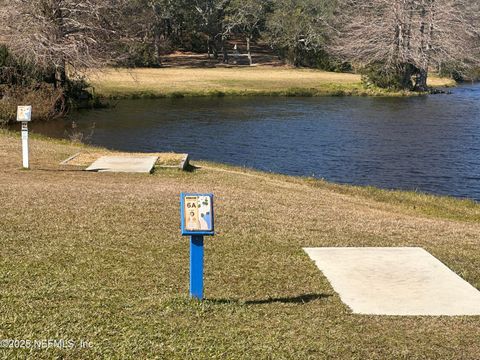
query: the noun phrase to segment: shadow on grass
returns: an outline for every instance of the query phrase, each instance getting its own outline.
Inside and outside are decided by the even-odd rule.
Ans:
[[[184,171],[189,172],[194,172],[199,169],[201,169],[201,167],[200,166],[196,166],[189,163],[185,168]]]
[[[232,304],[237,303],[247,305],[256,305],[277,303],[292,304],[305,304],[315,300],[325,299],[333,295],[327,294],[303,294],[298,296],[288,297],[275,297],[273,298],[269,297],[265,299],[249,300],[243,301],[224,299],[204,299],[208,302],[215,304]]]
[[[34,167],[26,170],[31,170],[41,172],[85,172],[85,170],[83,168],[73,169],[52,168],[38,168]],[[25,169],[21,169],[19,170],[23,170]]]

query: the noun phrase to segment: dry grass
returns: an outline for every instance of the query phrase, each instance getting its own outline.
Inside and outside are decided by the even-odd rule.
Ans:
[[[95,74],[90,75],[90,79],[98,95],[115,98],[130,97],[187,96],[222,95],[370,95],[406,95],[402,92],[391,93],[380,89],[364,89],[361,83],[360,75],[344,73],[337,73],[306,69],[295,69],[284,67],[263,67],[217,68],[200,69],[196,68],[131,69],[107,69]],[[432,85],[439,86],[452,82],[448,79],[432,78]]]
[[[88,173],[59,166],[59,162],[83,148],[60,142],[33,140],[31,144],[32,171],[19,170],[21,158],[19,137],[6,133],[0,136],[0,236],[2,248],[0,266],[0,339],[71,339],[92,341],[93,348],[86,350],[49,349],[37,351],[0,349],[2,358],[69,359],[105,358],[230,359],[322,359],[476,359],[480,358],[480,317],[389,317],[352,315],[301,248],[307,246],[422,246],[476,287],[480,288],[479,223],[480,205],[453,199],[335,185],[319,181],[268,174],[202,162],[203,169],[189,173],[173,170],[159,170],[154,175],[132,174]],[[217,236],[206,240],[206,302],[200,303],[188,300],[188,239],[179,235],[179,195],[181,191],[215,192]]]
[[[430,75],[428,79],[428,85],[432,87],[452,87],[456,86],[456,84],[455,80],[449,78],[445,78],[439,77],[435,75]]]

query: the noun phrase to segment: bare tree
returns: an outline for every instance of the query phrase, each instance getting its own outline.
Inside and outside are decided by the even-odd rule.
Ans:
[[[3,25],[0,29],[0,35],[4,40],[10,51],[15,55],[42,69],[50,70],[54,73],[55,85],[60,88],[65,85],[68,67],[72,69],[95,67],[104,64],[113,58],[112,39],[118,32],[117,21],[121,20],[116,15],[121,6],[121,1],[105,0],[8,0],[0,7],[0,21]]]
[[[444,62],[459,62],[466,67],[480,65],[480,52],[476,41],[480,34],[480,3],[475,1],[455,0],[417,0],[417,18],[416,27],[417,31],[412,33],[412,41],[414,45],[411,50],[412,63],[418,68],[415,87],[422,91],[427,89],[427,80],[429,67]]]
[[[402,73],[401,87],[409,87],[411,77],[415,75],[414,89],[424,91],[428,89],[427,80],[429,68],[439,63],[450,61],[459,62],[466,66],[473,66],[480,62],[478,47],[474,42],[479,35],[480,15],[479,3],[474,1],[460,0],[343,0],[338,17],[340,30],[332,50],[356,63],[366,66],[381,63],[388,69],[393,69]]]
[[[251,41],[260,35],[261,28],[264,24],[267,11],[270,1],[268,0],[232,0],[228,5],[226,11],[227,15],[225,21],[225,31],[228,33],[240,31],[245,37],[248,59],[251,66],[253,63],[251,52]]]
[[[161,54],[170,50],[175,40],[175,31],[182,30],[185,13],[194,13],[192,6],[188,9],[189,0],[130,0],[125,4],[124,11],[126,22],[124,31],[128,34],[127,39],[135,39],[135,41],[131,41],[126,51],[130,53],[129,64],[132,64],[133,57],[135,66],[137,61],[143,65],[151,65],[158,66],[162,64]]]
[[[212,52],[214,57],[218,58],[218,50],[216,44],[218,39],[220,39],[221,50],[223,53],[223,62],[228,62],[228,54],[225,42],[226,40],[226,33],[222,31],[226,5],[229,0],[192,0],[194,9],[199,17],[199,30],[203,32],[207,39],[207,51],[209,59]]]
[[[278,0],[274,2],[274,12],[267,17],[267,37],[272,47],[276,48],[287,53],[287,59],[295,66],[299,65],[299,57],[302,51],[314,51],[321,50],[326,43],[329,31],[331,17],[335,7],[335,0]]]

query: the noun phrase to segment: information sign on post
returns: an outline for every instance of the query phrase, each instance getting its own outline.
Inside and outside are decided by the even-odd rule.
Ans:
[[[22,123],[21,128],[22,150],[22,158],[23,168],[29,169],[29,160],[28,137],[28,124],[31,120],[32,110],[32,106],[18,106],[17,111],[17,121]]]
[[[214,230],[213,194],[195,194],[181,193],[181,231],[183,236],[190,236],[190,296],[199,300],[203,300],[203,274],[204,252],[204,236],[214,236]]]

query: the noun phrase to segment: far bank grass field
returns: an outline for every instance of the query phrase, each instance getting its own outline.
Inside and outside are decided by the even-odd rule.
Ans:
[[[352,315],[334,291],[327,280],[303,251],[301,247],[340,246],[419,246],[425,248],[475,287],[480,289],[480,204],[471,201],[404,192],[338,185],[312,179],[288,177],[204,162],[194,163],[201,168],[193,172],[159,169],[152,175],[130,174],[86,173],[78,167],[58,166],[60,161],[79,151],[99,151],[93,148],[40,138],[31,141],[31,170],[21,170],[21,147],[19,135],[3,131],[0,135],[0,239],[1,243],[0,280],[0,339],[69,339],[92,342],[89,349],[0,350],[0,358],[64,359],[324,359],[480,359],[480,317],[400,317]],[[183,192],[214,192],[217,236],[206,239],[205,260],[205,301],[201,303],[188,299],[189,263],[189,240],[179,233],[179,193]]]
[[[319,96],[363,95],[398,96],[406,96],[409,92],[392,92],[377,88],[365,88],[361,82],[361,76],[357,74],[329,72],[309,69],[297,69],[285,67],[276,67],[260,66],[258,67],[211,68],[171,68],[149,69],[144,68],[134,69],[106,69],[94,73],[90,73],[88,77],[96,94],[102,97],[113,98],[200,96],[249,95]],[[451,86],[455,84],[454,80],[431,76],[429,85],[434,87]]]

